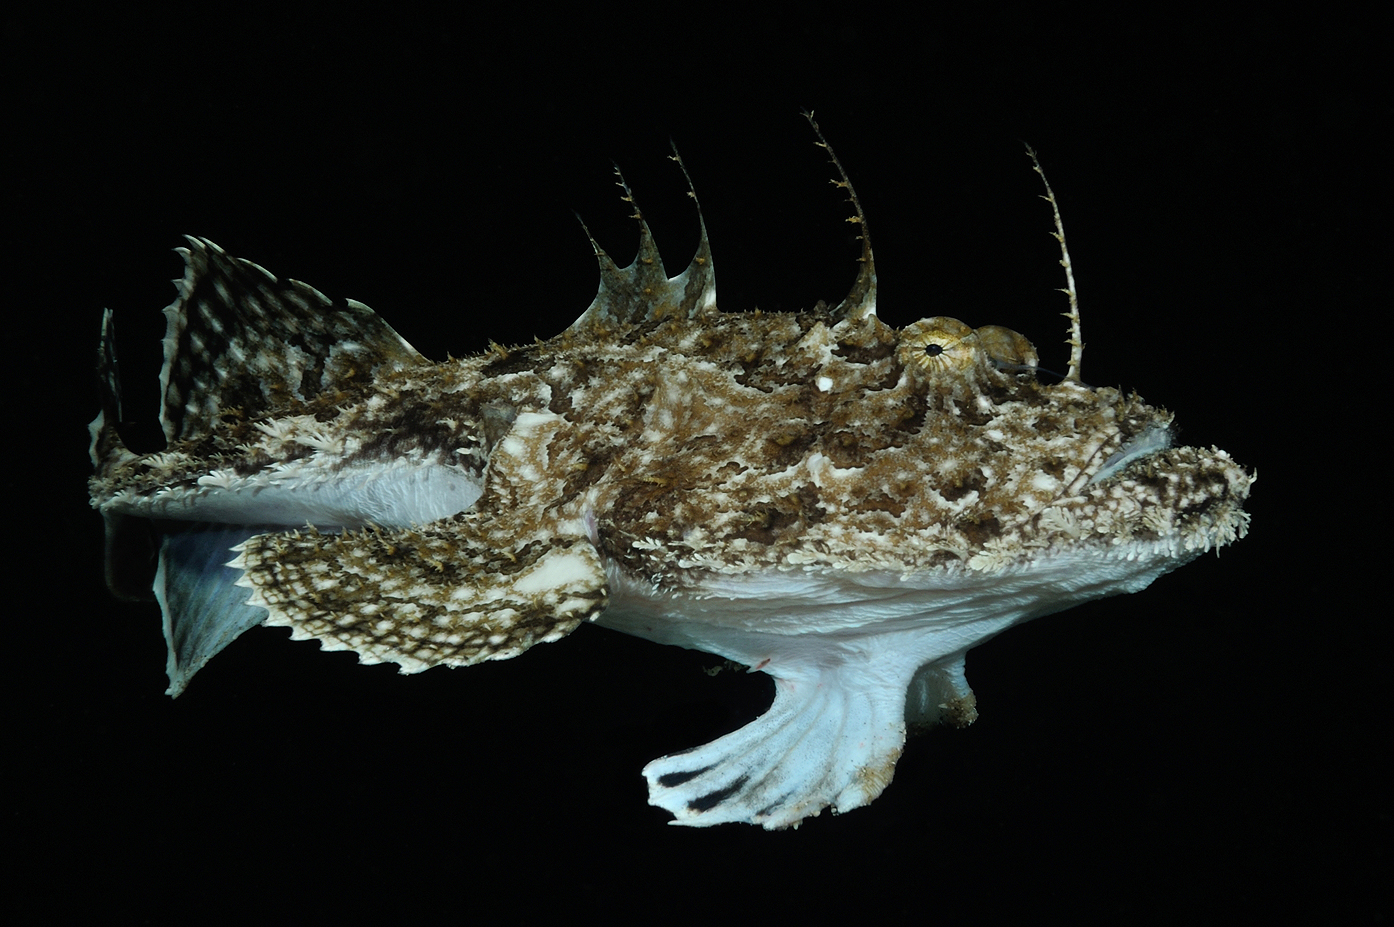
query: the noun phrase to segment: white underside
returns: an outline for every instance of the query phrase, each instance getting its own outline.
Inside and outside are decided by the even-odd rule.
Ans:
[[[399,460],[390,464],[374,463],[338,468],[297,461],[276,469],[243,476],[219,470],[200,478],[197,487],[162,491],[150,496],[119,493],[102,506],[102,511],[143,517],[217,523],[351,528],[371,524],[387,527],[401,527],[427,523],[465,511],[475,504],[483,489],[479,481],[464,470],[428,461]]]
[[[914,575],[788,571],[742,576],[711,575],[698,591],[661,592],[610,565],[611,604],[597,623],[654,641],[712,652],[769,674],[776,679],[776,698],[769,711],[743,728],[700,748],[656,760],[645,768],[651,802],[675,814],[675,823],[701,826],[736,821],[786,827],[829,806],[843,812],[872,801],[888,783],[905,739],[907,691],[914,679],[913,702],[932,692],[966,700],[972,697],[962,673],[965,651],[1019,622],[1066,609],[1087,600],[1142,589],[1161,574],[1185,562],[1163,554],[1110,557],[1091,549],[1047,557],[990,574],[958,568]],[[922,718],[932,718],[945,704],[910,706]]]

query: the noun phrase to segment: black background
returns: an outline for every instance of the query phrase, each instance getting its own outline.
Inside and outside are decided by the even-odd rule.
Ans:
[[[1389,876],[1389,607],[1383,594],[1380,371],[1387,337],[1388,179],[1374,171],[1374,139],[1389,128],[1373,24],[1335,15],[1057,13],[1032,5],[987,6],[972,15],[810,6],[781,15],[644,7],[625,17],[515,5],[481,14],[265,14],[171,7],[165,15],[5,19],[8,495],[11,499],[7,828],[20,882],[9,903],[30,923],[77,915],[157,923],[259,918],[324,922],[384,911],[401,920],[554,917],[687,922],[787,917],[979,924],[1068,916],[1147,924],[1265,917],[1316,924],[1374,923],[1391,914],[1377,886]],[[102,307],[116,309],[129,413],[154,427],[161,335],[182,233],[203,235],[270,270],[370,304],[422,352],[436,359],[557,333],[594,295],[595,267],[573,209],[622,264],[636,241],[609,170],[620,162],[675,272],[695,247],[697,225],[667,146],[677,142],[703,200],[724,309],[794,309],[841,298],[854,277],[856,248],[827,164],[798,112],[812,107],[863,197],[878,257],[881,317],[898,326],[935,314],[1022,330],[1056,369],[1066,364],[1058,256],[1022,141],[1036,146],[1061,201],[1082,299],[1086,380],[1130,388],[1176,412],[1185,443],[1222,446],[1257,472],[1251,537],[1131,595],[1015,629],[969,656],[981,721],[911,742],[888,791],[870,807],[775,834],[748,827],[674,829],[645,801],[644,762],[719,735],[761,712],[770,695],[764,676],[702,673],[718,660],[590,628],[506,663],[406,677],[257,628],[213,661],[179,701],[166,700],[158,608],[111,601],[100,584],[100,520],[85,507],[85,425],[97,409],[90,367]]]

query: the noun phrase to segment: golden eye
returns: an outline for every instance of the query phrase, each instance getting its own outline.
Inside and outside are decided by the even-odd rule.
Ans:
[[[996,325],[986,325],[976,329],[979,344],[989,359],[998,365],[1007,368],[1036,367],[1038,363],[1038,356],[1032,344],[1026,337],[1015,331],[1005,327]]]
[[[962,321],[948,317],[936,317],[913,323],[901,332],[898,356],[904,367],[915,367],[932,374],[963,370],[974,364],[982,351],[974,330]]]

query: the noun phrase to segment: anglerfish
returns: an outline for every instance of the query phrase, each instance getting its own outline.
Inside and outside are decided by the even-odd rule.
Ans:
[[[367,306],[273,274],[196,237],[178,250],[187,265],[168,316],[160,383],[164,450],[138,455],[124,447],[111,311],[104,313],[98,359],[102,410],[92,425],[90,500],[106,521],[108,584],[118,596],[155,598],[163,614],[171,697],[212,657],[254,624],[289,627],[292,637],[410,672],[512,658],[590,622],[657,642],[707,651],[774,677],[775,699],[765,714],[729,735],[645,766],[650,801],[689,826],[741,821],[775,829],[869,804],[890,782],[909,727],[971,724],[978,711],[964,672],[967,650],[1015,624],[1097,598],[1141,590],[1162,574],[1246,534],[1251,476],[1221,449],[1174,446],[1171,414],[1133,394],[1083,382],[1079,308],[1055,195],[1045,186],[1066,266],[1070,359],[1066,374],[1046,374],[1032,343],[1019,332],[938,315],[897,329],[876,317],[876,268],[863,210],[837,158],[819,134],[859,226],[861,269],[846,299],[796,312],[720,311],[705,223],[694,258],[670,278],[637,205],[638,256],[622,269],[593,241],[601,281],[594,301],[569,328],[549,339],[437,363],[422,356]]]

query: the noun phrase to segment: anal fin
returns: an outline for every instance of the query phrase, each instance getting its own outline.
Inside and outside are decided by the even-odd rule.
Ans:
[[[266,528],[204,524],[178,525],[162,537],[153,590],[163,612],[165,638],[168,646],[167,672],[170,684],[166,694],[178,697],[198,670],[247,629],[262,622],[267,616],[266,609],[248,604],[249,591],[236,583],[241,572],[227,565],[235,555],[232,548]]]

